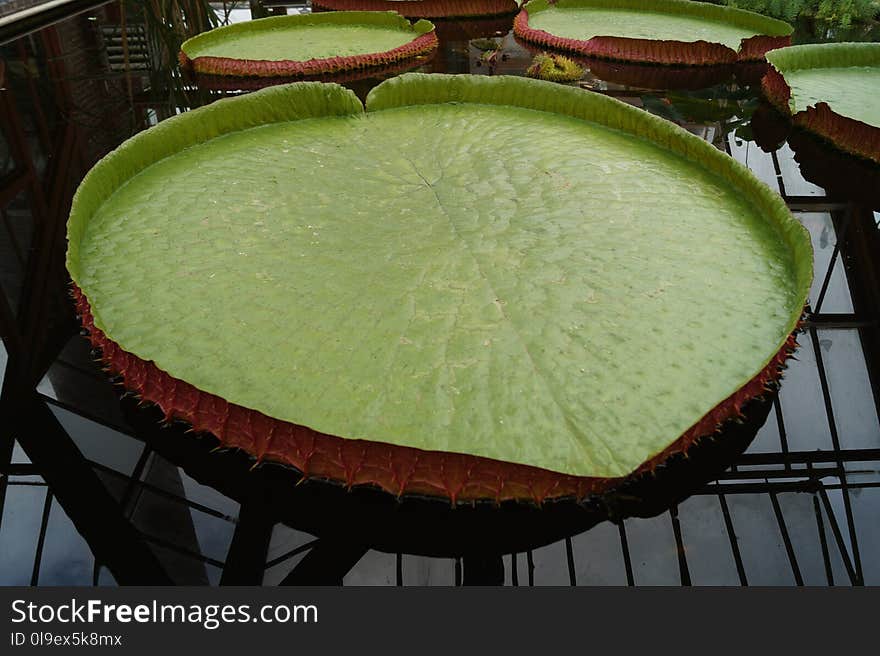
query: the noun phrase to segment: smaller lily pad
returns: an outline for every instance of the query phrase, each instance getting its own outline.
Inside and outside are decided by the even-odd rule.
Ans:
[[[767,58],[772,67],[763,80],[763,88],[770,101],[786,114],[792,114],[795,123],[823,137],[848,152],[880,162],[880,107],[877,102],[877,95],[880,88],[880,43],[838,43],[834,44],[811,44],[779,49],[768,53]]]
[[[308,14],[273,17],[225,26],[199,35],[182,43],[180,57],[181,65],[199,74],[262,77],[305,76],[384,66],[434,51],[438,43],[432,24],[424,19],[412,24],[397,13],[363,11]]]

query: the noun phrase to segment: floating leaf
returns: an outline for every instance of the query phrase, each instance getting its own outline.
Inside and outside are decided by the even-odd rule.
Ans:
[[[651,466],[737,414],[745,400],[762,393],[788,353],[812,277],[809,238],[778,195],[713,146],[661,119],[600,94],[523,78],[408,74],[375,87],[364,109],[353,94],[335,85],[297,83],[219,102],[164,122],[127,142],[93,168],[76,194],[69,224],[68,268],[80,292],[80,313],[110,363],[144,397],[231,445],[323,477],[457,499],[580,496]]]

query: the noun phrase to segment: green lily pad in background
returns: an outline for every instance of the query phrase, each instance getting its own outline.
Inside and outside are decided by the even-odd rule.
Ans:
[[[700,2],[681,0],[533,0],[525,4],[515,23],[515,32],[522,38],[545,45],[574,51],[589,56],[664,64],[719,64],[745,60],[762,59],[763,53],[770,47],[778,48],[789,43],[793,28],[787,23],[751,12]]]
[[[831,43],[827,44],[807,44],[771,51],[766,58],[783,77],[791,92],[790,105],[792,112],[800,112],[821,102],[825,103],[837,114],[880,128],[880,43]]]
[[[529,23],[532,27],[556,35],[573,39],[588,40],[596,36],[616,36],[627,38],[662,40],[695,41],[701,40],[720,43],[737,50],[742,40],[755,35],[754,31],[738,25],[679,13],[662,13],[658,11],[638,11],[633,8],[621,8],[597,6],[592,3],[580,7],[577,3],[570,6],[563,1],[550,5],[546,11],[535,12]]]
[[[816,134],[845,152],[880,164],[880,110],[877,99],[880,88],[880,43],[835,43],[802,45],[772,51],[767,55],[771,66],[762,80],[762,88],[768,99],[784,114],[792,116],[794,124]]]
[[[181,61],[199,73],[235,75],[271,76],[320,73],[382,65],[436,49],[437,42],[432,24],[424,19],[413,24],[394,12],[350,11],[278,16],[224,26],[198,35],[184,42],[181,47]]]

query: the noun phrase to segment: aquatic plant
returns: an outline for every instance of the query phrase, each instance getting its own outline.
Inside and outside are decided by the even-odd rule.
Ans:
[[[579,80],[583,77],[584,69],[570,58],[558,54],[545,52],[536,55],[526,72],[527,76],[554,82],[570,82]]]
[[[278,461],[312,477],[459,502],[568,499],[604,495],[629,479],[652,471],[741,416],[746,405],[772,388],[791,349],[813,273],[809,236],[774,192],[716,147],[658,117],[597,93],[519,77],[407,75],[381,83],[362,106],[353,93],[336,85],[304,82],[275,87],[185,113],[135,137],[100,162],[87,176],[75,197],[68,227],[68,262],[82,321],[109,368],[145,400],[158,404],[169,419],[180,419],[259,460]],[[493,165],[500,150],[519,154],[514,167]],[[219,179],[225,183],[222,203],[209,192]],[[735,285],[737,296],[718,292]]]

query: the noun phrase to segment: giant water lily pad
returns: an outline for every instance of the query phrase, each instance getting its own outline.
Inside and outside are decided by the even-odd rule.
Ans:
[[[171,119],[130,140],[92,169],[77,193],[69,222],[68,267],[78,290],[81,315],[108,362],[141,395],[233,447],[350,485],[372,483],[389,491],[469,499],[542,499],[594,494],[681,451],[738,413],[744,401],[762,393],[788,353],[811,279],[810,240],[779,197],[728,156],[676,126],[602,95],[522,78],[407,74],[374,88],[364,109],[353,94],[335,85],[299,83],[231,99]]]
[[[661,64],[709,65],[761,59],[767,50],[789,44],[792,27],[786,23],[751,12],[699,2],[683,0],[533,0],[524,6],[514,23],[515,33],[522,38],[546,46],[569,50],[592,57]]]
[[[766,56],[772,67],[763,80],[763,87],[768,97],[781,111],[794,117],[795,123],[822,136],[847,151],[880,162],[880,105],[877,101],[880,90],[880,43],[837,43],[800,45],[773,51]]]
[[[317,75],[384,66],[430,52],[438,46],[432,23],[422,20],[412,25],[406,19],[392,12],[358,12],[352,11],[271,17],[222,27],[198,35],[181,44],[180,63],[198,73],[210,75],[271,77]]]

